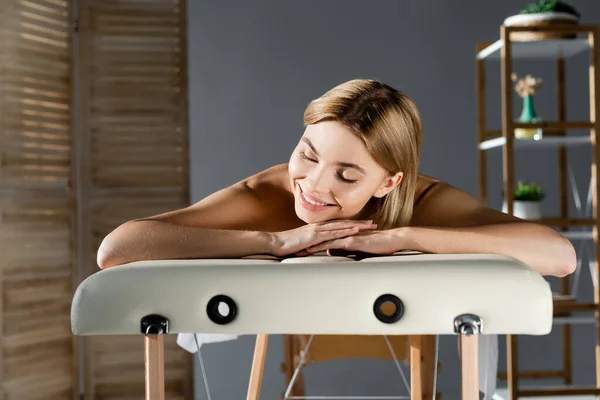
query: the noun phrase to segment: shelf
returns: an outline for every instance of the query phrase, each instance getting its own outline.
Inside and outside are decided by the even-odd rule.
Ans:
[[[556,152],[559,204],[562,216],[553,215],[526,221],[550,227],[577,247],[578,268],[574,276],[576,286],[583,278],[582,269],[590,267],[590,283],[597,291],[599,283],[590,261],[600,256],[596,254],[600,217],[587,217],[588,214],[598,215],[600,205],[588,197],[596,192],[597,182],[592,181],[584,207],[569,160],[565,157],[568,148],[570,152],[598,153],[600,142],[600,115],[592,109],[589,117],[597,121],[566,121],[567,99],[567,65],[571,59],[579,60],[589,58],[598,48],[598,25],[562,23],[535,26],[522,24],[518,26],[510,22],[500,26],[500,38],[494,42],[477,42],[474,73],[475,77],[478,133],[477,147],[481,197],[487,199],[489,182],[486,150],[500,148],[502,165],[498,170],[502,176],[501,185],[505,186],[510,179],[511,185],[517,182],[514,159],[518,150]],[[556,121],[551,121],[528,124],[520,122],[514,112],[514,104],[510,93],[515,94],[510,74],[523,62],[535,60],[554,64],[557,102]],[[557,378],[570,377],[573,372],[573,344],[565,335],[561,351],[562,362],[560,369],[523,371],[515,364],[509,365],[502,378],[506,379],[509,371],[511,376],[507,390],[500,389],[492,400],[501,400],[513,393],[515,398],[561,399],[565,398],[590,399],[600,399],[600,387],[584,387],[565,385],[555,388],[522,386],[525,378]],[[600,310],[600,304],[577,302],[578,286],[571,287],[570,282],[560,277],[564,292],[570,291],[572,295],[553,295],[553,329],[557,330],[557,325],[572,326],[576,324],[593,324],[596,337],[600,332],[594,316]],[[486,69],[494,65],[498,68],[501,89],[498,96],[502,125],[489,130],[486,106],[488,95]],[[579,99],[591,99],[591,104],[598,91],[592,76],[589,80],[588,90],[578,94]],[[564,38],[520,41],[521,33],[547,33],[546,37],[551,36]],[[570,217],[569,188],[577,204],[578,216]],[[515,345],[507,349],[507,360],[516,359],[519,352]],[[585,63],[598,71],[600,60],[596,57]],[[595,356],[596,374],[600,373],[600,352]],[[529,137],[538,132],[538,140],[532,137],[524,138],[519,129]],[[502,198],[508,197],[505,189]],[[588,159],[580,160],[589,165]],[[595,167],[593,157],[590,165]]]
[[[595,129],[595,124],[590,121],[545,121],[547,122],[524,123],[520,123],[516,122],[511,125],[515,129],[534,129],[538,128],[544,131],[560,131],[577,129],[584,130]]]
[[[556,58],[561,56],[565,58],[572,57],[580,53],[587,51],[590,47],[587,38],[577,38],[573,39],[563,39],[545,40],[526,42],[512,42],[511,55],[512,59],[539,59]],[[485,59],[498,60],[502,57],[500,49],[503,47],[503,40],[498,40],[477,53],[476,57],[479,61]]]
[[[573,300],[554,299],[553,315],[558,316],[564,316],[565,314],[569,314],[577,312],[593,312],[598,310],[598,305],[591,303],[578,303]]]
[[[570,239],[571,240],[592,240],[593,238],[593,232],[591,231],[583,231],[565,232],[561,232],[559,231],[560,234],[566,238]]]
[[[532,222],[550,226],[592,226],[596,224],[596,220],[592,218],[566,218],[554,217],[556,218],[548,217],[544,217],[540,219],[529,220]]]
[[[530,139],[513,139],[513,144],[515,148],[534,147],[553,147],[562,145],[569,146],[584,145],[592,143],[589,136],[572,136],[570,137],[544,137],[538,140]],[[496,138],[488,139],[478,144],[478,148],[481,150],[487,150],[504,146],[507,140],[503,137],[498,137]]]
[[[598,400],[594,395],[574,395],[570,397],[560,396],[558,395],[550,397],[546,395],[546,397],[537,397],[535,396],[527,398],[530,400]],[[509,392],[508,388],[502,387],[503,388],[498,387],[491,400],[506,400],[510,398]],[[519,371],[519,377],[525,377],[528,375],[528,371]],[[521,389],[528,387],[522,384],[521,383]],[[558,375],[556,377],[561,377],[564,375]],[[518,392],[522,394],[522,389]]]
[[[573,296],[560,293],[554,293],[554,291],[552,295],[553,299],[553,302],[571,303],[575,303],[575,299]]]

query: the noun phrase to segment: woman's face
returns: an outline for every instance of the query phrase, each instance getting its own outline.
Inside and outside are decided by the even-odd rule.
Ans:
[[[402,173],[391,176],[371,156],[360,138],[339,122],[328,121],[308,126],[291,156],[288,168],[291,186],[295,199],[295,210],[298,217],[307,223],[312,223],[336,219],[351,219],[356,217],[371,198],[384,196],[400,182]]]

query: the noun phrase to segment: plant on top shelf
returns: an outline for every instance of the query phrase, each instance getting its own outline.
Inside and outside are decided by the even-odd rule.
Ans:
[[[525,5],[519,12],[506,18],[502,24],[508,27],[541,28],[551,28],[554,26],[559,26],[567,25],[571,26],[579,24],[580,14],[575,8],[564,2],[553,0],[539,0]],[[527,42],[543,40],[566,39],[572,39],[577,37],[577,33],[551,29],[538,31],[525,29],[524,31],[513,32],[511,35],[511,41],[516,42]]]
[[[537,114],[535,110],[533,99],[536,93],[536,89],[542,85],[542,79],[538,78],[535,78],[529,74],[520,78],[514,73],[510,76],[515,83],[515,90],[523,100],[523,109],[518,121],[521,123],[531,123],[540,122],[541,118]],[[537,128],[517,128],[515,131],[515,137],[521,139],[531,139],[538,140],[542,138],[542,130]]]
[[[522,10],[521,8],[520,14],[548,13],[563,13],[570,14],[578,18],[580,17],[579,12],[573,7],[563,2],[555,0],[539,0],[532,3],[527,4]]]

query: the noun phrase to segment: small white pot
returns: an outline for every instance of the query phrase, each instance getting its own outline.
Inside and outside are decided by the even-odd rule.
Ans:
[[[513,215],[519,218],[529,220],[541,219],[541,201],[513,201]],[[508,212],[508,208],[506,202],[503,203],[502,211],[506,213]]]

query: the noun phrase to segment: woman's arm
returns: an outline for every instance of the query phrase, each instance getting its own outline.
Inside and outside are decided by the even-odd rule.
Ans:
[[[124,223],[105,237],[98,250],[97,261],[100,268],[107,268],[139,260],[203,258],[235,258],[255,254],[267,254],[271,250],[272,238],[268,233],[249,229],[261,225],[261,220],[266,219],[266,211],[264,206],[251,189],[242,184],[238,184],[219,191],[187,208]]]
[[[573,272],[576,266],[576,255],[572,244],[559,233],[548,227],[528,222],[484,206],[475,199],[462,191],[440,182],[436,184],[416,206],[411,226],[363,233],[354,236],[330,241],[309,248],[305,251],[310,254],[326,250],[356,251],[377,254],[392,254],[401,250],[414,250],[427,253],[450,254],[497,254],[510,256],[523,262],[541,274],[562,277]]]
[[[548,232],[548,228],[529,223],[512,222],[468,227],[406,227],[398,229],[399,242],[403,244],[403,248],[430,253],[461,254],[478,253],[507,255],[515,258],[528,265],[541,274],[562,277],[574,272],[576,264],[575,250],[569,241],[560,235]]]
[[[398,239],[404,248],[431,253],[477,253],[500,254],[511,256],[530,266],[541,274],[562,277],[574,272],[576,265],[576,252],[570,241],[551,228],[523,220],[487,207],[468,194],[440,181],[415,209],[412,226],[397,229]]]
[[[125,223],[109,234],[103,241],[99,248],[97,259],[99,267],[103,269],[140,260],[169,259],[226,258],[237,258],[254,254],[268,254],[271,249],[270,235],[266,232],[253,231],[213,229],[183,226],[166,222],[150,220],[139,220]]]

